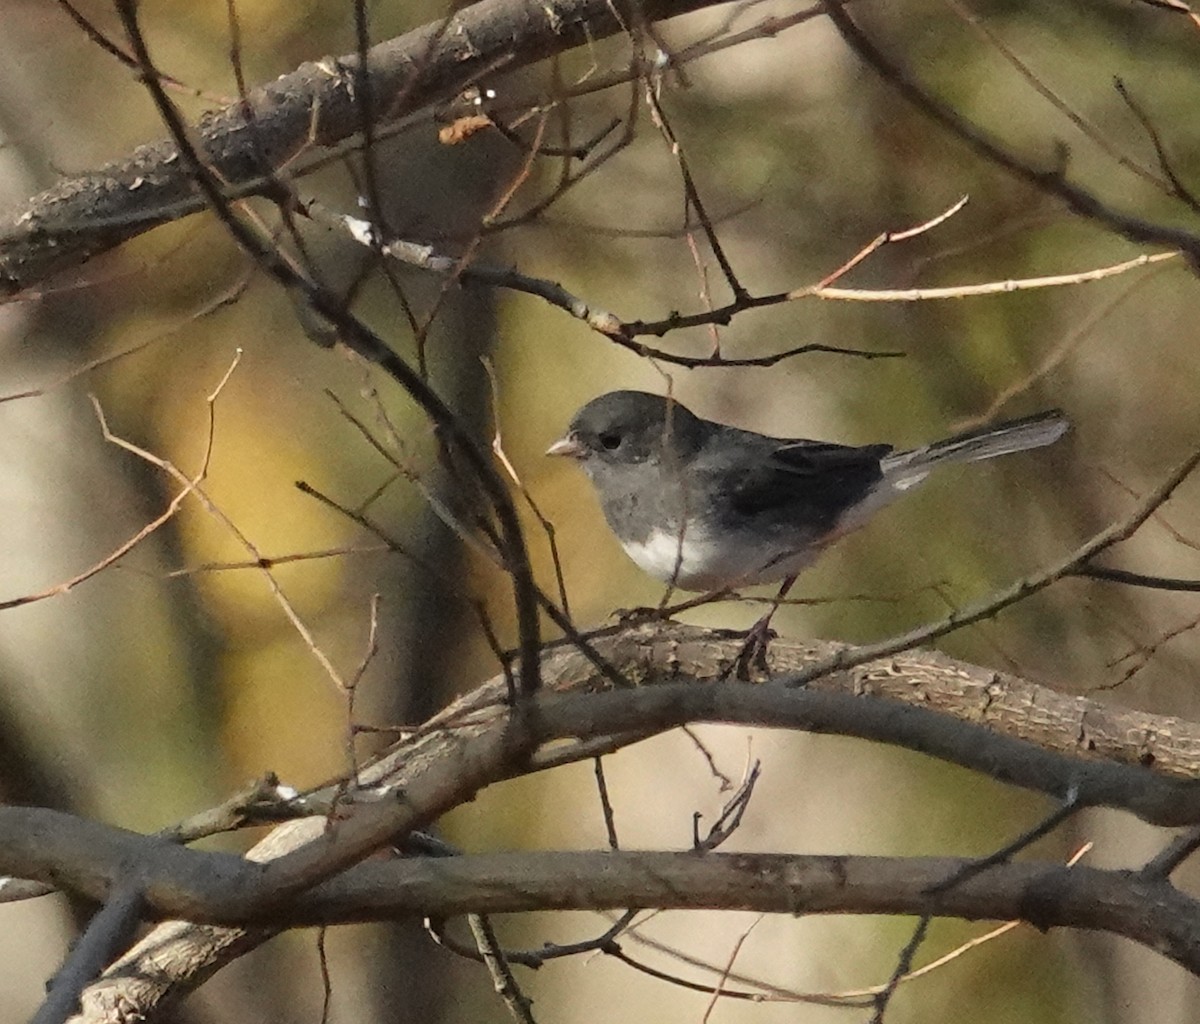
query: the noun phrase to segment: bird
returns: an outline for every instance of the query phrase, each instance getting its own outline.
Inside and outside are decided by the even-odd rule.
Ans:
[[[864,525],[873,515],[923,482],[933,469],[943,464],[980,461],[1054,444],[1070,429],[1069,420],[1057,409],[958,434],[922,447],[899,451],[884,443],[855,446],[797,438],[780,438],[701,418],[673,397],[622,389],[592,399],[574,415],[564,436],[548,447],[547,454],[576,460],[594,485],[608,525],[630,558],[647,573],[671,586],[690,591],[717,592],[757,584],[782,582],[776,607],[799,574],[835,541]]]

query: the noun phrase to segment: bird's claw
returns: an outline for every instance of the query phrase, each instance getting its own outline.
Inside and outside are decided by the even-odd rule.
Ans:
[[[660,619],[664,617],[662,609],[648,606],[638,606],[630,608],[618,608],[611,613],[620,625],[632,625],[640,622]]]
[[[732,666],[734,670],[736,678],[742,681],[750,681],[752,668],[763,674],[768,674],[767,652],[771,640],[777,638],[777,632],[770,628],[770,616],[768,615],[757,622],[746,631],[742,647]]]

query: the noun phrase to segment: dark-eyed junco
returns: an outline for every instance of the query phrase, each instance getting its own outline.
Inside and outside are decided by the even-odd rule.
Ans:
[[[1055,443],[1070,427],[1062,413],[1052,411],[962,434],[910,451],[895,452],[887,443],[857,447],[799,439],[780,439],[702,419],[676,401],[644,392],[617,391],[596,398],[576,413],[565,436],[548,448],[548,454],[575,457],[594,483],[608,524],[630,557],[650,575],[686,590],[709,591],[783,580],[784,588],[833,541],[864,524],[871,515],[923,481],[933,467],[945,463],[983,460]]]

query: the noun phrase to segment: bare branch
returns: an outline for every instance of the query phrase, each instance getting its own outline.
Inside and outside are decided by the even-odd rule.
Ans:
[[[1010,280],[932,288],[886,289],[851,289],[820,286],[791,293],[789,298],[802,298],[810,295],[825,299],[867,302],[908,302],[964,298],[1054,287],[1072,286],[1105,279],[1144,266],[1179,257],[1178,251],[1153,254],[1143,254],[1117,264],[1073,273],[1018,280]]]
[[[100,975],[106,966],[127,949],[141,920],[142,904],[137,885],[124,885],[115,889],[102,908],[90,921],[83,935],[74,946],[67,961],[52,980],[47,997],[30,1024],[60,1024],[77,1010],[81,993],[85,987]]]
[[[698,721],[762,725],[856,736],[915,749],[1060,798],[1076,788],[1079,804],[1122,807],[1160,825],[1200,823],[1200,791],[1192,782],[1200,772],[1200,728],[1174,719],[1115,709],[922,651],[823,676],[802,691],[786,685],[805,664],[827,663],[832,645],[774,642],[769,653],[776,685],[737,684],[719,681],[740,650],[741,640],[693,627],[669,624],[635,629],[595,641],[598,651],[640,683],[636,689],[609,689],[606,677],[576,650],[562,650],[548,659],[545,670],[550,691],[537,699],[538,740],[544,744],[573,737],[644,735]],[[266,868],[231,855],[198,851],[47,810],[0,806],[0,872],[17,877],[49,880],[101,899],[134,863],[151,911],[213,921],[246,922],[271,913],[283,899],[355,863],[365,853],[471,797],[480,786],[529,770],[508,759],[508,732],[514,722],[503,677],[498,677],[442,712],[377,762],[360,767],[360,791],[345,794],[338,819],[327,834],[322,816],[282,826],[266,848],[279,858]],[[305,805],[318,815],[342,788],[334,784],[325,795],[308,794]],[[1038,717],[1025,713],[1035,703]]]
[[[441,433],[442,441],[466,463],[490,504],[498,520],[505,566],[511,579],[519,636],[522,687],[529,693],[539,688],[540,626],[537,610],[538,594],[519,517],[501,476],[459,419],[419,373],[393,351],[381,337],[349,313],[341,299],[313,281],[238,218],[229,205],[217,175],[194,148],[183,119],[163,89],[138,24],[134,0],[117,0],[117,8],[143,72],[143,80],[179,151],[185,172],[238,245],[268,274],[295,295],[299,295],[310,310],[336,328],[342,342],[387,373],[417,403]],[[509,739],[516,743],[518,729]]]
[[[796,914],[821,913],[909,913],[923,905],[939,915],[978,919],[1024,920],[1042,929],[1066,925],[1108,929],[1140,942],[1165,943],[1155,950],[1200,974],[1200,932],[1196,927],[1200,903],[1166,883],[1123,871],[1021,861],[999,865],[949,891],[929,896],[938,881],[962,871],[972,861],[953,858],[908,858],[709,853],[705,854],[600,852],[510,853],[448,858],[370,862],[320,887],[302,904],[279,915],[289,923],[368,919],[386,920],[436,907],[448,915],[475,908],[488,914],[548,908],[595,910],[634,907],[694,909],[717,908]]]
[[[623,31],[632,14],[631,6],[606,0],[557,0],[548,4],[527,0],[481,0],[442,20],[369,48],[371,93],[382,124],[392,123],[430,104],[451,99],[482,74],[519,68],[555,53]],[[77,265],[155,226],[203,210],[208,202],[195,188],[175,139],[141,146],[129,157],[89,174],[63,180],[0,225],[0,295],[14,295],[64,268]],[[354,85],[360,79],[358,54],[303,64],[291,73],[249,93],[246,99],[203,117],[193,130],[203,162],[222,180],[223,194],[231,198],[259,193],[270,184],[273,175],[302,151],[337,145],[362,131],[361,110]],[[711,4],[714,0],[651,0],[632,5],[647,20],[671,17]],[[134,58],[143,72],[148,69],[135,47]]]
[[[536,1024],[532,1013],[532,1000],[525,995],[514,975],[488,917],[480,914],[469,914],[468,920],[480,955],[492,978],[494,988],[518,1024]]]
[[[1062,200],[1075,214],[1094,220],[1130,240],[1140,244],[1155,244],[1181,250],[1193,267],[1200,265],[1200,235],[1187,230],[1138,218],[1117,210],[1089,191],[1068,181],[1060,168],[1038,169],[1007,149],[1005,145],[924,89],[911,75],[867,37],[845,10],[843,0],[824,0],[826,13],[849,47],[899,94],[920,111],[965,143],[982,158],[1041,191]]]
[[[1196,580],[1175,578],[1137,573],[1115,568],[1098,566],[1088,563],[1073,570],[1072,575],[1086,578],[1144,588],[1181,592],[1200,592],[1200,581]]]
[[[1075,788],[1081,803],[1124,807],[1152,822],[1175,825],[1200,822],[1200,728],[1177,720],[1115,709],[927,652],[910,652],[846,671],[829,672],[801,691],[783,685],[806,665],[829,662],[834,645],[774,642],[769,654],[776,685],[718,682],[741,650],[741,638],[672,623],[644,626],[593,638],[597,652],[640,685],[603,692],[610,683],[585,655],[570,647],[546,654],[546,687],[535,699],[540,740],[562,746],[554,737],[639,737],[689,721],[729,722],[818,730],[895,743],[981,770],[1006,781],[1061,796]],[[232,855],[197,851],[53,812],[19,807],[0,807],[0,872],[21,877],[52,878],[59,884],[100,899],[134,867],[150,913],[232,921],[259,920],[255,926],[161,925],[131,953],[136,979],[114,964],[112,978],[93,987],[102,1004],[105,990],[152,1003],[199,983],[217,965],[264,940],[281,926],[281,908],[294,915],[313,907],[320,880],[342,872],[336,887],[381,870],[416,870],[412,865],[360,864],[363,852],[467,799],[483,784],[525,769],[509,760],[506,734],[513,720],[505,678],[501,675],[441,713],[377,761],[359,769],[360,791],[347,794],[331,830],[322,816],[284,824],[254,849],[248,861]],[[992,886],[1025,866],[1003,865],[938,899],[936,913],[952,913],[973,886]],[[510,904],[477,903],[411,906],[408,911],[449,915],[510,909]],[[653,902],[623,902],[627,894],[605,875],[601,886],[615,907],[658,906]],[[304,799],[315,815],[343,789],[336,784]],[[530,888],[489,884],[490,899],[512,899]],[[402,912],[374,890],[368,901],[378,914]],[[984,916],[1017,918],[1023,915],[992,903]],[[420,870],[453,873],[449,858]],[[920,883],[923,889],[947,876],[944,872]],[[287,897],[307,888],[302,901]],[[1095,891],[1086,902],[1098,907]]]

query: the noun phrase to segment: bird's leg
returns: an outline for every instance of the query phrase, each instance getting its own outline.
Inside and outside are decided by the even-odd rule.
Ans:
[[[796,576],[792,575],[784,580],[768,611],[747,631],[743,645],[735,663],[737,678],[747,681],[750,677],[750,668],[753,666],[765,672],[767,668],[766,656],[770,640],[776,635],[770,628],[770,621],[795,582]]]

